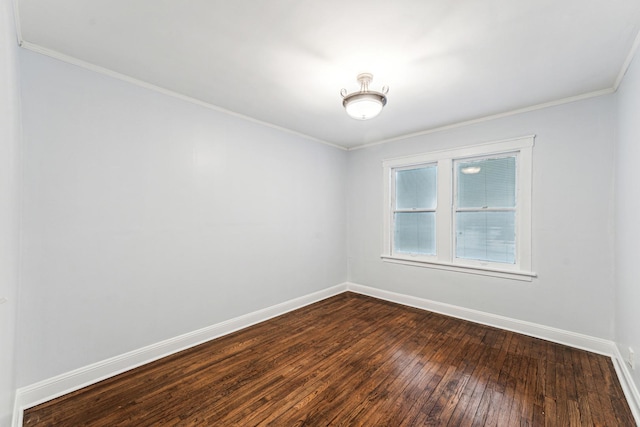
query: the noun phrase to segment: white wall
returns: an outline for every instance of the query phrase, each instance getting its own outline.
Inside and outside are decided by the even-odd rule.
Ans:
[[[613,285],[613,216],[612,207],[613,165],[615,133],[615,97],[605,96],[421,136],[388,144],[373,146],[351,152],[348,166],[349,275],[352,282],[571,331],[605,339],[613,339],[614,298]],[[533,154],[533,192],[532,203],[533,269],[540,276],[531,282],[525,282],[387,263],[380,260],[382,249],[383,180],[381,163],[383,159],[522,136],[537,134]]]
[[[0,305],[0,426],[10,425],[15,393],[15,361],[14,356],[16,324],[16,313],[18,286],[19,200],[19,168],[20,118],[18,66],[17,52],[18,48],[10,0],[0,0],[0,7],[0,298],[4,298],[8,301]]]
[[[19,315],[18,386],[24,386],[85,365],[338,284],[346,281],[346,152],[148,90],[27,51],[21,52],[24,135],[24,272]]]
[[[636,387],[640,390],[640,213],[640,55],[636,53],[635,57],[617,93],[619,122],[616,158],[616,235],[615,242],[616,264],[616,342],[622,355],[626,358],[628,354],[628,346],[634,348],[636,355],[636,368],[632,373]]]
[[[614,215],[613,187],[615,168],[618,194],[638,194],[635,160],[639,160],[640,71],[635,63],[617,95],[600,97],[349,152],[345,152],[175,99],[27,51],[20,51],[24,134],[23,273],[20,298],[17,385],[22,386],[122,353],[349,280],[353,282],[603,338],[640,349],[639,320],[633,301],[639,301],[634,245],[640,235],[636,219],[640,197],[618,198]],[[540,276],[529,283],[382,262],[382,159],[503,139],[536,133],[534,153],[533,268]],[[0,215],[13,243],[3,241],[1,262],[15,266],[17,194],[13,185],[0,199]],[[15,122],[1,148],[16,160],[17,111],[12,102],[4,115]],[[15,70],[11,67],[2,77],[2,90],[15,91]],[[3,283],[13,283],[8,292],[15,293],[15,267]],[[614,245],[617,252],[617,294],[614,288]],[[9,361],[12,353],[4,343],[0,356]],[[14,177],[18,168],[13,162],[3,171]],[[4,304],[0,313],[12,313],[11,304]],[[617,156],[614,150],[618,131],[621,137]],[[613,239],[614,216],[620,233]]]

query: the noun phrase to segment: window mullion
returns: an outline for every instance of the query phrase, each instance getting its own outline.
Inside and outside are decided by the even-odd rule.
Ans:
[[[516,231],[517,235],[517,248],[516,246],[517,262],[521,269],[529,271],[532,269],[531,260],[531,241],[532,237],[531,222],[531,200],[532,184],[531,180],[532,174],[532,146],[520,150],[519,159],[517,170],[516,168],[518,186],[517,187],[517,202],[516,221],[517,227]]]
[[[383,240],[383,254],[390,255],[393,253],[392,242],[393,224],[392,226],[393,216],[393,211],[395,208],[395,180],[392,173],[393,169],[385,166],[384,169],[385,174],[384,179],[384,204],[385,204],[383,212],[384,231]]]
[[[436,224],[436,252],[438,261],[452,262],[452,220],[453,215],[452,211],[453,201],[452,195],[453,185],[452,179],[453,171],[451,159],[442,159],[438,161],[438,174]]]

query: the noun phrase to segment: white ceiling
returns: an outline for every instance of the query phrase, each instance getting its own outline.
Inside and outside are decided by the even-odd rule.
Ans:
[[[640,29],[640,1],[636,0],[284,0],[17,0],[21,37],[27,47],[59,53],[249,117],[348,148],[509,111],[614,88]],[[389,85],[388,103],[381,115],[370,121],[357,121],[348,117],[341,106],[340,88],[357,91],[356,75],[361,72],[374,73],[373,90]]]

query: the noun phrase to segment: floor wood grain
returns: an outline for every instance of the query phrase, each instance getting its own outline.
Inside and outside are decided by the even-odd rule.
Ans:
[[[606,357],[541,340],[351,293],[345,293],[328,299],[138,368],[27,410],[24,415],[24,426],[325,426],[330,425],[395,426],[631,426],[635,424],[610,360]]]

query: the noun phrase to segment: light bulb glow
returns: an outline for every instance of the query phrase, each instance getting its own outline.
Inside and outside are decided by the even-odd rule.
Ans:
[[[476,174],[480,172],[481,171],[481,167],[475,166],[469,166],[461,169],[461,172],[464,174]]]
[[[358,93],[345,97],[343,104],[348,115],[353,118],[359,120],[367,120],[377,116],[382,111],[383,107],[386,103],[386,98],[384,95],[373,92],[366,92],[364,93]]]

